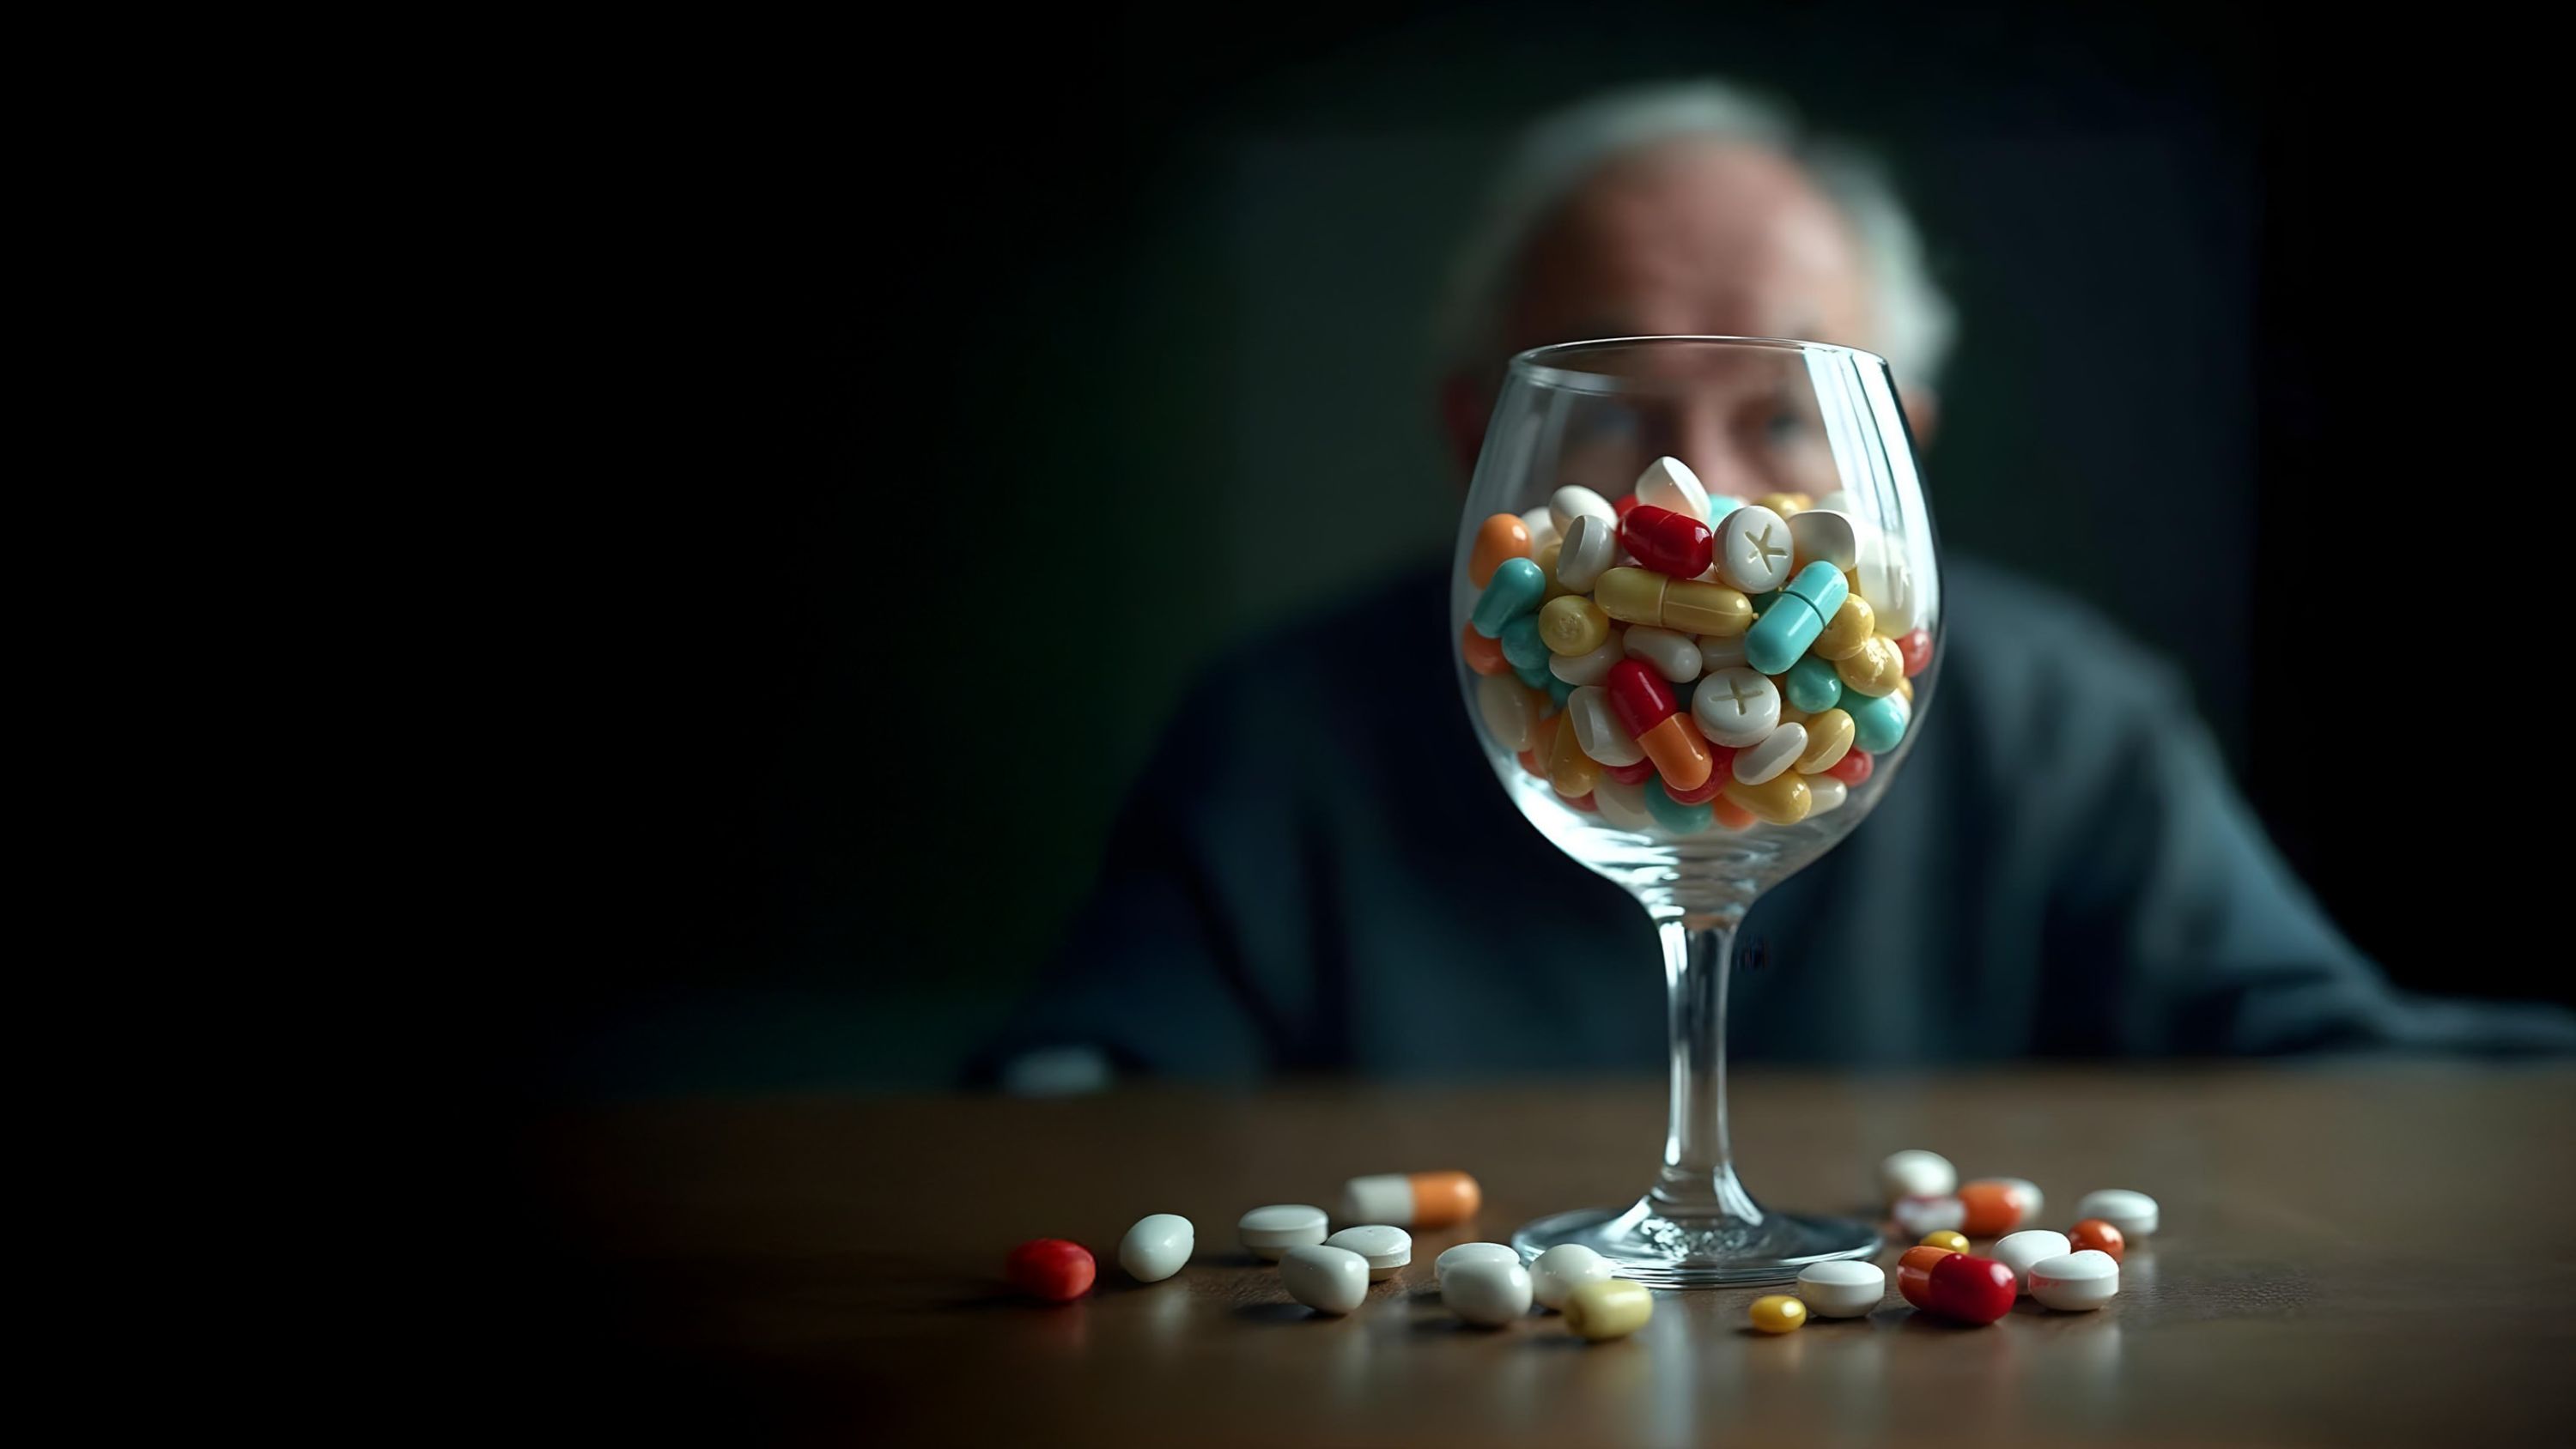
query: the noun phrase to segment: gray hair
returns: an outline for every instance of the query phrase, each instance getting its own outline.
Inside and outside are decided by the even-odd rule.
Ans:
[[[1932,385],[1948,357],[1957,327],[1954,308],[1931,275],[1922,240],[1883,169],[1860,150],[1806,134],[1790,108],[1724,82],[1694,80],[1617,90],[1542,118],[1525,132],[1493,182],[1481,220],[1459,255],[1437,338],[1448,363],[1493,365],[1505,294],[1525,245],[1570,193],[1600,168],[1625,153],[1669,140],[1708,136],[1764,147],[1797,162],[1848,219],[1860,243],[1876,314],[1875,350],[1886,357],[1899,379]]]

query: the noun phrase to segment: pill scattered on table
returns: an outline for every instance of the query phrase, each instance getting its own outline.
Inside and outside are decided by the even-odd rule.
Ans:
[[[2108,1254],[2097,1250],[2083,1250],[2038,1262],[2029,1271],[2029,1295],[2046,1307],[2062,1311],[2088,1311],[2100,1308],[2117,1294],[2120,1264]]]
[[[1954,1226],[1974,1238],[2000,1237],[2016,1230],[2030,1218],[2022,1184],[2015,1180],[1985,1179],[1963,1184],[1956,1195],[1963,1211],[1961,1221],[1938,1226]]]
[[[1924,1234],[1920,1240],[1921,1245],[1941,1247],[1951,1252],[1968,1252],[1971,1245],[1967,1237],[1953,1229],[1940,1229]]]
[[[1945,1258],[1958,1255],[1960,1251],[1947,1247],[1924,1244],[1906,1250],[1900,1257],[1896,1276],[1899,1293],[1908,1304],[1920,1310],[1928,1309],[1930,1304],[1929,1287],[1931,1270]]]
[[[1799,1297],[1775,1294],[1759,1297],[1753,1301],[1748,1312],[1750,1324],[1757,1331],[1773,1335],[1789,1333],[1803,1327],[1810,1309]]]
[[[1390,1224],[1405,1227],[1442,1228],[1470,1219],[1481,1207],[1481,1189],[1475,1178],[1463,1171],[1436,1171],[1408,1174],[1384,1174],[1354,1177],[1345,1184],[1339,1202],[1339,1218],[1346,1223]]]
[[[1542,1253],[1529,1266],[1535,1300],[1542,1306],[1551,1309],[1562,1309],[1573,1293],[1584,1285],[1613,1280],[1616,1275],[1615,1263],[1591,1248],[1578,1244],[1560,1244]]]
[[[2068,1234],[2072,1249],[2076,1251],[2101,1251],[2118,1263],[2125,1257],[2125,1236],[2119,1228],[2104,1219],[2089,1218],[2075,1224]]]
[[[1500,1327],[1527,1316],[1533,1301],[1530,1275],[1514,1254],[1508,1261],[1482,1257],[1470,1258],[1436,1272],[1443,1301],[1460,1319],[1477,1326]]]
[[[1096,1279],[1097,1267],[1092,1254],[1079,1244],[1063,1239],[1038,1239],[1020,1244],[1006,1257],[1005,1278],[1017,1291],[1049,1302],[1067,1302],[1088,1292]]]
[[[1382,1281],[1392,1277],[1411,1261],[1411,1235],[1403,1229],[1389,1225],[1371,1224],[1347,1228],[1333,1234],[1325,1240],[1325,1246],[1343,1249],[1361,1256],[1366,1262],[1370,1281]]]
[[[1910,1197],[1898,1200],[1890,1209],[1892,1218],[1907,1235],[1918,1237],[1937,1230],[1961,1228],[1967,1220],[1967,1210],[1962,1199],[1956,1196]]]
[[[1194,1225],[1185,1217],[1173,1214],[1152,1214],[1136,1222],[1122,1239],[1116,1256],[1121,1267],[1140,1282],[1153,1283],[1169,1278],[1186,1265],[1195,1247]]]
[[[2009,1188],[2017,1189],[2022,1208],[2022,1224],[2027,1225],[2037,1222],[2044,1214],[2045,1197],[2037,1185],[2025,1179],[2004,1177],[1993,1179]]]
[[[1891,1203],[1908,1197],[1944,1197],[1953,1193],[1957,1185],[1957,1172],[1949,1160],[1937,1153],[1922,1149],[1907,1149],[1889,1155],[1880,1163],[1879,1174],[1884,1200]]]
[[[1365,1299],[1371,1277],[1369,1262],[1359,1254],[1340,1247],[1313,1245],[1290,1248],[1280,1262],[1282,1284],[1297,1302],[1323,1313],[1347,1314],[1356,1310]]]
[[[2011,1268],[1991,1258],[1956,1253],[1944,1255],[1929,1268],[1923,1308],[1933,1315],[1964,1324],[1977,1325],[1993,1323],[2010,1311],[2017,1296],[2017,1283]]]
[[[1867,1315],[1884,1300],[1886,1273],[1874,1264],[1861,1261],[1836,1261],[1812,1264],[1803,1270],[1796,1281],[1796,1297],[1816,1316],[1828,1318],[1851,1318]]]
[[[2066,1234],[2044,1229],[2026,1229],[2003,1236],[1992,1246],[1989,1256],[2005,1264],[2014,1274],[2018,1291],[2027,1292],[2029,1275],[2032,1265],[2040,1261],[2065,1256],[2074,1250]]]
[[[2122,1189],[2089,1192],[2077,1205],[2078,1218],[2103,1220],[2119,1230],[2126,1239],[2135,1240],[2151,1236],[2158,1230],[2160,1213],[2157,1201],[2145,1193]]]
[[[1517,1265],[1522,1263],[1518,1252],[1505,1244],[1490,1242],[1470,1242],[1455,1245],[1443,1251],[1435,1260],[1434,1269],[1435,1283],[1444,1283],[1448,1273],[1458,1265],[1469,1262],[1505,1262]]]
[[[1259,1207],[1244,1214],[1238,1222],[1238,1236],[1246,1249],[1267,1260],[1278,1261],[1292,1248],[1321,1245],[1326,1240],[1328,1217],[1321,1208],[1303,1204],[1282,1204]]]
[[[1653,1314],[1652,1294],[1643,1285],[1627,1279],[1608,1278],[1582,1283],[1562,1303],[1567,1328],[1587,1340],[1602,1341],[1624,1337],[1643,1327]],[[1564,1244],[1550,1252],[1563,1251]]]

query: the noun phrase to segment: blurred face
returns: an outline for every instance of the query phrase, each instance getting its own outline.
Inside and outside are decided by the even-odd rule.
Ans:
[[[1859,250],[1840,214],[1792,162],[1753,147],[1693,138],[1662,144],[1619,158],[1583,183],[1530,241],[1502,320],[1505,355],[1549,343],[1618,336],[1704,334],[1795,338],[1868,346],[1872,339],[1870,304]],[[1831,456],[1814,422],[1811,387],[1795,355],[1699,354],[1670,364],[1691,369],[1686,392],[1619,427],[1569,441],[1561,478],[1617,497],[1654,456],[1682,457],[1711,489],[1748,498],[1775,491],[1827,492],[1836,485]],[[1459,456],[1470,464],[1482,439],[1492,379],[1454,382],[1450,427]]]

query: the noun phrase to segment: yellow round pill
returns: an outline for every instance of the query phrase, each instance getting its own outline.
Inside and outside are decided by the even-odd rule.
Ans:
[[[1608,638],[1609,619],[1602,609],[1587,598],[1577,595],[1565,595],[1549,601],[1539,610],[1539,632],[1548,649],[1559,657],[1583,655],[1601,647]]]
[[[1562,1308],[1568,1329],[1585,1339],[1600,1341],[1623,1337],[1641,1328],[1652,1316],[1653,1298],[1644,1285],[1625,1279],[1614,1278],[1587,1283],[1575,1289]]]
[[[1785,1334],[1801,1328],[1808,1317],[1806,1305],[1795,1296],[1774,1294],[1757,1298],[1750,1307],[1750,1320],[1753,1327],[1766,1334]]]
[[[1882,697],[1894,692],[1904,675],[1901,652],[1895,642],[1882,635],[1873,635],[1858,651],[1836,663],[1836,672],[1846,688],[1873,698]]]
[[[1967,1253],[1970,1249],[1970,1240],[1962,1233],[1949,1229],[1939,1229],[1926,1234],[1920,1241],[1919,1245],[1945,1248],[1954,1253]]]
[[[1830,662],[1837,662],[1859,652],[1875,632],[1875,610],[1856,590],[1847,593],[1842,604],[1810,647],[1811,653]]]
[[[1756,499],[1756,505],[1767,508],[1784,519],[1806,510],[1813,503],[1809,495],[1795,492],[1776,492]]]

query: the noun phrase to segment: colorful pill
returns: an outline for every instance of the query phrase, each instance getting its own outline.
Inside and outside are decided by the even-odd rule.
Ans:
[[[1571,1292],[1562,1307],[1568,1330],[1590,1341],[1606,1341],[1626,1336],[1643,1327],[1654,1311],[1651,1293],[1644,1285],[1630,1280],[1614,1278],[1585,1284]]]
[[[1738,832],[1749,829],[1759,823],[1759,819],[1751,812],[1725,797],[1722,793],[1709,803],[1714,823],[1724,829]]]
[[[1771,675],[1784,672],[1808,651],[1848,592],[1843,576],[1829,564],[1811,563],[1761,613],[1746,635],[1747,663]]]
[[[1632,624],[1662,626],[1665,594],[1671,581],[1664,575],[1640,568],[1616,567],[1605,570],[1596,583],[1594,598],[1610,617]]]
[[[2115,1225],[2104,1219],[2089,1218],[2075,1224],[2067,1234],[2073,1251],[2100,1251],[2117,1262],[2125,1257],[2125,1234]]]
[[[1645,567],[1673,578],[1691,579],[1711,567],[1715,537],[1705,523],[1687,514],[1643,503],[1620,520],[1620,543]]]
[[[1471,613],[1471,622],[1478,632],[1490,638],[1499,637],[1504,627],[1514,619],[1534,611],[1542,600],[1546,589],[1546,580],[1538,565],[1527,558],[1512,558],[1500,562]]]
[[[1990,1256],[2007,1267],[2014,1275],[2018,1292],[2028,1292],[2028,1276],[2032,1265],[2041,1261],[2064,1256],[2073,1251],[2068,1235],[2045,1229],[2026,1229],[2003,1235],[1990,1249]]]
[[[1873,1263],[1854,1261],[1835,1261],[1812,1264],[1802,1271],[1796,1281],[1797,1297],[1814,1317],[1851,1318],[1864,1316],[1879,1305],[1885,1294],[1886,1274]]]
[[[1900,696],[1892,694],[1875,699],[1847,693],[1841,707],[1852,717],[1855,727],[1854,752],[1885,753],[1903,739],[1910,715],[1910,704]]]
[[[1515,669],[1544,671],[1551,654],[1540,618],[1537,614],[1524,614],[1504,624],[1497,637],[1503,656]]]
[[[1848,690],[1874,697],[1884,696],[1894,692],[1903,678],[1902,657],[1894,641],[1882,635],[1874,635],[1851,655],[1835,663],[1836,673]]]
[[[1580,485],[1565,485],[1556,490],[1548,502],[1548,513],[1558,535],[1562,537],[1575,518],[1585,516],[1597,517],[1605,523],[1615,525],[1618,521],[1617,513],[1598,492]]]
[[[1575,594],[1548,601],[1537,614],[1538,629],[1547,651],[1558,656],[1580,656],[1599,648],[1607,641],[1610,627],[1607,615],[1589,599]]]
[[[1657,458],[1639,475],[1633,495],[1637,506],[1652,506],[1678,513],[1705,524],[1712,516],[1710,495],[1695,473],[1678,459],[1667,456]]]
[[[1809,654],[1830,661],[1840,661],[1859,651],[1876,632],[1875,613],[1867,601],[1855,593],[1847,593],[1823,630],[1809,648]]]
[[[1497,676],[1483,676],[1477,682],[1477,704],[1488,733],[1507,751],[1518,752],[1528,750],[1536,738],[1535,730],[1541,714],[1540,697],[1513,679]]]
[[[1929,631],[1920,626],[1897,638],[1897,642],[1903,663],[1903,673],[1909,679],[1919,674],[1929,665],[1932,655],[1932,643]]]
[[[1524,686],[1533,690],[1544,691],[1553,678],[1546,668],[1532,668],[1515,665],[1511,666],[1514,677]]]
[[[1551,676],[1542,684],[1534,687],[1543,688],[1553,705],[1561,710],[1575,686],[1566,681]]]
[[[1728,637],[1744,634],[1754,620],[1751,604],[1740,591],[1723,583],[1676,579],[1669,584],[1663,600],[1660,626],[1694,635]]]
[[[1641,659],[1653,666],[1663,678],[1677,685],[1696,680],[1702,673],[1701,650],[1689,635],[1664,628],[1636,625],[1623,630],[1623,644],[1627,657]]]
[[[1606,777],[1630,785],[1641,785],[1654,776],[1652,763],[1642,758],[1640,749],[1640,760],[1630,765],[1604,765],[1603,772]]]
[[[1849,757],[1855,729],[1852,717],[1841,708],[1824,710],[1810,717],[1805,723],[1808,738],[1806,750],[1794,767],[1801,773],[1812,776],[1827,776]],[[1847,785],[1858,783],[1847,778],[1837,777],[1839,783]],[[1864,764],[1860,770],[1861,780],[1867,779],[1867,768]]]
[[[1561,543],[1554,575],[1560,585],[1575,592],[1588,593],[1617,557],[1616,525],[1588,517],[1576,519]]]
[[[1097,1265],[1091,1253],[1079,1244],[1062,1239],[1040,1239],[1022,1243],[1007,1256],[1004,1270],[1007,1281],[1021,1293],[1049,1302],[1067,1302],[1088,1292],[1096,1279]]]
[[[1749,1321],[1754,1330],[1767,1334],[1777,1335],[1795,1331],[1803,1326],[1808,1316],[1808,1307],[1800,1298],[1788,1295],[1774,1294],[1758,1297],[1749,1307]]]
[[[1643,788],[1645,809],[1656,825],[1675,835],[1692,835],[1708,829],[1715,816],[1710,803],[1686,804],[1676,800],[1663,779],[1649,781]]]
[[[1605,683],[1615,710],[1663,779],[1684,790],[1697,787],[1707,779],[1713,766],[1699,734],[1680,722],[1669,687],[1644,663],[1629,658],[1612,667]]]
[[[1476,632],[1472,626],[1464,626],[1461,632],[1461,655],[1472,671],[1480,675],[1490,676],[1505,673],[1510,667],[1500,651],[1499,643]]]
[[[1918,1309],[1928,1309],[1930,1301],[1929,1289],[1930,1273],[1941,1260],[1958,1255],[1953,1249],[1925,1244],[1906,1250],[1899,1260],[1897,1274],[1898,1290],[1906,1302]]]
[[[1599,765],[1582,750],[1576,729],[1561,726],[1555,732],[1546,755],[1547,775],[1552,788],[1561,796],[1569,799],[1590,795],[1599,779]]]
[[[1731,762],[1733,780],[1748,785],[1760,785],[1791,770],[1806,748],[1807,734],[1804,725],[1784,722],[1762,741],[1736,751]]]
[[[1721,797],[1724,789],[1734,779],[1733,764],[1737,751],[1730,747],[1705,744],[1711,759],[1710,777],[1698,787],[1686,790],[1673,787],[1667,782],[1666,788],[1676,802],[1685,805],[1712,804]],[[1688,716],[1679,716],[1688,724]]]
[[[1732,512],[1716,525],[1715,566],[1726,583],[1749,595],[1767,592],[1780,587],[1789,578],[1794,552],[1785,520],[1774,510],[1754,503]]]
[[[1546,668],[1554,677],[1573,685],[1598,685],[1605,679],[1611,666],[1625,657],[1624,632],[1612,629],[1599,647],[1585,654],[1570,656],[1552,655]]]
[[[1517,515],[1496,513],[1479,526],[1471,551],[1468,568],[1469,581],[1480,590],[1488,586],[1497,567],[1507,559],[1532,557],[1534,553],[1530,531]]]
[[[1783,697],[1798,709],[1814,712],[1835,708],[1844,689],[1832,663],[1809,654],[1800,658],[1786,670],[1782,686]]]
[[[1541,1307],[1561,1310],[1575,1290],[1587,1284],[1609,1281],[1616,1277],[1616,1264],[1590,1247],[1568,1243],[1553,1247],[1540,1254],[1529,1265],[1533,1286],[1533,1296]]]
[[[2019,1184],[1995,1179],[1986,1179],[1963,1184],[1958,1194],[1965,1216],[1959,1227],[1973,1237],[1999,1237],[2017,1230],[2029,1217],[2030,1204]]]
[[[1847,787],[1856,788],[1870,778],[1873,768],[1873,756],[1858,749],[1848,749],[1841,759],[1833,763],[1820,772],[1844,782]]]
[[[1764,821],[1776,825],[1794,824],[1810,815],[1813,805],[1813,795],[1805,777],[1790,770],[1757,784],[1735,779],[1726,786],[1725,796]]]
[[[1778,727],[1781,701],[1777,686],[1765,675],[1746,666],[1716,670],[1698,683],[1692,693],[1692,713],[1703,735],[1713,743],[1740,747],[1755,744],[1768,737]]]
[[[1954,1252],[1967,1252],[1971,1241],[1964,1235],[1953,1229],[1940,1229],[1924,1234],[1921,1245],[1941,1247]]]
[[[1931,1267],[1925,1292],[1925,1310],[1937,1316],[1972,1325],[1990,1324],[2010,1312],[2017,1295],[2017,1283],[2011,1268],[1992,1259],[1966,1254],[1948,1254]]]
[[[1624,520],[1626,514],[1639,504],[1639,500],[1633,493],[1613,500],[1613,510],[1619,519]]]

